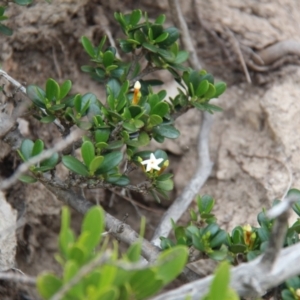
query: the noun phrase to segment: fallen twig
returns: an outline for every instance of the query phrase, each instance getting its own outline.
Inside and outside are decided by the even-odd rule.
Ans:
[[[152,243],[156,246],[160,246],[160,236],[167,237],[172,229],[171,218],[176,223],[189,206],[200,189],[206,181],[211,172],[213,164],[210,159],[209,148],[209,134],[213,118],[209,113],[203,111],[202,116],[201,126],[198,143],[198,151],[199,163],[196,172],[179,197],[178,196],[166,212],[162,218],[156,230],[152,239]],[[180,8],[178,0],[169,0],[169,4],[171,8],[174,22],[180,29],[184,38],[182,41],[185,49],[188,49],[191,53],[196,53],[189,33]],[[201,69],[201,65],[197,56],[191,54],[189,62],[194,69]]]

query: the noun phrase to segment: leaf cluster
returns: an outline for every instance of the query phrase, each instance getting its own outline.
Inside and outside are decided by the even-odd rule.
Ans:
[[[68,208],[64,207],[62,212],[61,227],[59,238],[59,253],[55,257],[60,264],[63,270],[61,277],[48,273],[41,274],[38,278],[37,285],[38,290],[43,299],[49,299],[63,287],[69,284],[71,280],[77,277],[76,283],[69,288],[61,299],[65,300],[72,299],[109,300],[144,299],[156,293],[164,286],[176,278],[180,273],[186,263],[188,254],[186,247],[180,246],[170,249],[162,253],[154,263],[149,265],[142,265],[139,263],[141,258],[141,241],[132,244],[126,252],[119,258],[117,244],[114,244],[112,251],[107,239],[103,239],[104,229],[104,214],[102,208],[98,206],[90,209],[86,214],[82,223],[80,236],[76,237],[70,226],[70,212]],[[88,265],[94,265],[89,272],[80,277],[80,272]]]

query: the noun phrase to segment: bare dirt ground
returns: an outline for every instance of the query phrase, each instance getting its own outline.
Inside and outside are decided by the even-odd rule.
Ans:
[[[263,65],[253,53],[259,53],[271,45],[291,39],[300,43],[299,29],[300,3],[296,0],[257,1],[253,0],[195,0],[195,7],[191,1],[182,1],[184,13],[204,68],[215,75],[218,79],[228,83],[228,90],[216,103],[223,108],[224,112],[215,114],[210,142],[211,154],[214,166],[211,176],[199,193],[212,195],[216,200],[215,212],[223,228],[230,229],[237,225],[249,223],[255,226],[257,213],[264,207],[269,207],[274,199],[281,197],[291,182],[293,187],[300,188],[300,141],[299,136],[300,116],[300,71],[297,51],[284,51],[275,59]],[[112,16],[114,11],[128,11],[137,8],[147,11],[151,18],[155,18],[160,12],[167,15],[168,24],[172,24],[167,2],[162,0],[120,1],[97,1],[57,0],[50,5],[40,0],[27,8],[10,5],[8,12],[10,18],[9,25],[15,30],[12,37],[0,37],[0,61],[4,70],[20,82],[27,84],[33,83],[43,86],[47,78],[52,77],[59,81],[71,79],[73,83],[73,92],[94,92],[100,99],[104,97],[104,88],[80,71],[80,66],[88,63],[88,57],[83,52],[80,40],[82,34],[92,38],[95,44],[106,33],[114,40],[123,36]],[[60,271],[52,256],[57,250],[56,238],[59,228],[59,215],[61,204],[39,184],[29,186],[19,183],[5,193],[6,199],[19,214],[26,216],[26,224],[17,231],[17,267],[27,274],[35,276],[44,269]],[[125,213],[129,214],[128,222],[133,228],[138,229],[141,215],[145,215],[149,223],[146,237],[150,237],[161,215],[172,201],[182,190],[193,174],[197,160],[197,139],[200,123],[198,111],[190,111],[176,121],[182,136],[176,141],[168,141],[161,146],[167,150],[171,158],[170,170],[175,174],[175,190],[169,202],[165,201],[160,205],[140,195],[132,195],[135,200],[155,211],[138,208],[122,198],[114,197],[108,192],[99,191],[87,194],[90,200],[97,198],[110,213],[122,220]],[[55,128],[39,124],[27,115],[28,129],[22,122],[24,131],[32,139],[42,137],[49,147],[53,145],[59,135]],[[11,152],[8,146],[0,142],[0,178],[9,177],[17,163],[16,155]],[[79,228],[81,216],[74,212],[73,221],[74,228]],[[252,83],[247,82],[243,59],[246,63]],[[176,87],[169,82],[165,87],[173,94]]]

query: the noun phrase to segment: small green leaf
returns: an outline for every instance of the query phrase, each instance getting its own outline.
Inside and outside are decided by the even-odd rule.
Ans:
[[[154,106],[152,110],[151,108],[151,115],[158,115],[162,117],[164,117],[169,111],[169,105],[165,102],[160,102]]]
[[[126,253],[126,258],[131,262],[138,262],[140,260],[141,256],[141,242],[134,242],[129,248]]]
[[[18,179],[23,182],[26,183],[34,183],[38,181],[33,177],[28,175],[27,175],[20,175]]]
[[[41,153],[44,149],[44,142],[42,140],[38,139],[35,142],[33,147],[31,156],[35,156]]]
[[[37,288],[38,290],[40,295],[45,299],[50,299],[62,286],[62,281],[54,275],[49,273],[48,274],[42,275],[37,278]]]
[[[97,171],[96,174],[102,174],[107,172],[115,167],[119,165],[123,158],[123,154],[121,152],[117,151],[116,152],[112,152],[105,155],[104,158],[104,159],[100,167]]]
[[[59,99],[61,99],[65,98],[70,91],[72,87],[72,82],[70,80],[66,80],[61,86],[60,88],[60,92]]]
[[[213,98],[216,93],[216,90],[214,85],[210,83],[209,82],[209,87],[207,92],[206,92],[204,96],[206,99],[210,99]]]
[[[197,198],[197,202],[198,208],[200,215],[204,213],[210,213],[214,206],[215,202],[215,200],[209,195],[205,195],[201,197],[199,197]]]
[[[136,132],[137,130],[136,126],[132,123],[128,122],[123,122],[122,127],[123,125],[123,128],[127,130],[129,132]]]
[[[151,52],[156,53],[158,52],[158,48],[155,46],[151,44],[147,43],[144,43],[142,44],[143,48],[144,48],[150,51]]]
[[[110,51],[106,51],[103,55],[103,63],[106,68],[110,66],[110,64],[111,66],[114,60],[114,54]]]
[[[167,39],[162,42],[164,43],[161,43],[162,46],[167,47],[171,46],[174,43],[178,40],[179,36],[179,32],[177,28],[173,27],[170,27],[164,30],[164,32],[167,32],[169,34]]]
[[[157,277],[163,280],[164,284],[166,284],[170,282],[174,279],[179,275],[186,264],[188,256],[188,248],[185,246],[177,246],[175,247],[167,250],[162,253],[158,258],[155,264],[158,266],[157,271]]]
[[[170,179],[166,179],[168,180],[161,181],[157,181],[155,186],[157,186],[155,187],[161,190],[168,191],[169,191],[173,190],[174,186],[174,184],[172,180]]]
[[[196,90],[196,93],[197,97],[202,97],[208,90],[209,86],[209,82],[206,80],[202,80],[204,81],[201,81]]]
[[[89,55],[91,58],[95,58],[95,51],[93,46],[90,40],[85,36],[84,35],[81,39],[81,41],[85,50]]]
[[[77,159],[75,157],[71,156],[63,156],[62,158],[62,162],[64,165],[66,167],[73,172],[80,175],[85,176],[89,176],[89,173],[87,167]]]
[[[181,64],[186,61],[189,57],[189,53],[186,51],[179,51],[174,61],[172,62],[175,64]]]
[[[58,100],[59,98],[60,92],[60,88],[57,82],[51,78],[49,78],[46,83],[46,97],[47,97],[49,101]]]
[[[224,299],[224,298],[227,293],[230,281],[230,267],[228,262],[222,262],[218,267],[215,273],[215,276],[211,284],[209,295],[209,299],[214,300]]]
[[[166,17],[163,13],[161,16],[160,14],[160,16],[156,18],[155,23],[155,24],[159,24],[160,25],[164,24]]]
[[[142,14],[141,10],[134,10],[131,14],[129,22],[132,26],[134,26],[138,24],[142,16]]]
[[[149,116],[148,122],[149,126],[153,127],[158,125],[162,123],[163,121],[163,120],[159,115],[155,115],[153,114]]]
[[[99,206],[94,206],[85,214],[82,226],[81,232],[88,232],[89,234],[89,249],[87,250],[91,251],[98,245],[101,239],[105,224],[104,219],[104,214],[102,208]]]
[[[92,174],[94,174],[97,169],[99,168],[102,163],[104,159],[104,157],[102,156],[97,156],[90,162],[89,169]]]
[[[24,139],[22,143],[20,148],[20,152],[21,152],[26,161],[30,159],[32,157],[32,153],[34,145],[34,144],[31,140],[27,139]]]
[[[35,85],[30,85],[26,87],[26,92],[29,98],[33,101],[35,105],[42,108],[46,108],[45,103],[45,93],[42,89]]]
[[[41,122],[47,124],[52,122],[56,119],[55,115],[48,115],[46,116],[41,118],[40,121]]]
[[[155,43],[160,43],[167,39],[169,35],[169,33],[165,32],[162,33],[162,34],[155,39]]]
[[[159,125],[153,128],[153,132],[158,134],[163,137],[165,137],[171,139],[175,139],[179,137],[180,133],[174,126],[170,125]]]
[[[225,91],[227,87],[226,83],[222,82],[219,82],[215,84],[215,87],[216,91],[214,97],[216,98],[225,92]]]
[[[57,165],[59,158],[59,157],[58,153],[54,153],[51,157],[41,162],[41,166],[44,167],[48,167],[48,170],[52,169]]]
[[[91,161],[94,159],[95,155],[95,149],[93,143],[89,141],[86,141],[82,144],[81,149],[81,154],[84,162],[87,167],[89,168]]]

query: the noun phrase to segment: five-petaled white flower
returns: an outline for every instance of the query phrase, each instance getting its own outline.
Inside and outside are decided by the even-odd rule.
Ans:
[[[161,169],[158,165],[163,161],[163,158],[158,158],[158,160],[152,152],[150,155],[150,159],[142,161],[141,164],[146,165],[147,165],[146,168],[146,172],[148,172],[154,169],[159,171]]]

